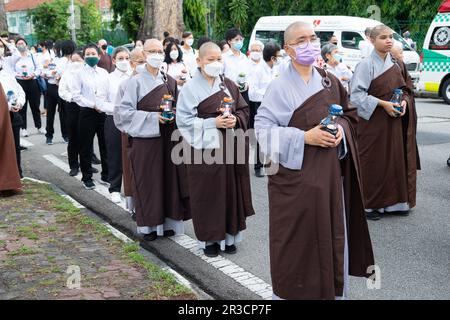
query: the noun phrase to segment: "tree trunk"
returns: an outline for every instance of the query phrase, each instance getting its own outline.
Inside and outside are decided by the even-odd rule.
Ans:
[[[168,31],[172,37],[181,38],[182,32],[184,31],[183,14],[183,0],[144,0],[145,7],[144,8],[144,17],[140,25],[139,38],[144,39],[156,38],[162,40],[164,31]]]
[[[4,0],[0,0],[0,32],[8,31],[7,21],[6,17],[6,13],[4,5]]]

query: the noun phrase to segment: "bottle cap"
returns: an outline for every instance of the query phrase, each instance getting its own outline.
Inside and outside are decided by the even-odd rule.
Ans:
[[[394,93],[397,94],[402,94],[402,89],[398,88],[394,90]]]
[[[335,115],[339,115],[343,113],[343,109],[342,106],[336,104],[332,104],[334,105],[331,105],[329,109],[329,113]]]
[[[165,94],[163,97],[163,99],[168,99],[166,100],[172,99],[172,96],[169,94]]]
[[[11,90],[10,89],[7,93],[7,96],[13,95],[15,93]]]
[[[230,97],[224,97],[223,101],[229,103],[233,102],[233,99]]]

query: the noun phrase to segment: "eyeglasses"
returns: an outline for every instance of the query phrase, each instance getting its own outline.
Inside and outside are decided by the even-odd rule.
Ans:
[[[321,43],[320,38],[313,38],[309,40],[301,40],[298,42],[294,44],[289,44],[288,46],[295,50],[297,47],[303,49],[307,47],[309,42],[312,45],[318,47],[320,47]]]
[[[164,51],[162,50],[142,50],[148,54],[164,54]]]

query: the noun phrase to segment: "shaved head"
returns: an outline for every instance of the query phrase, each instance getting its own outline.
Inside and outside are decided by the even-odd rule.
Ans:
[[[156,39],[149,39],[145,41],[144,46],[144,50],[150,50],[154,48],[160,49],[158,48],[163,48],[162,42],[160,40]]]
[[[212,51],[213,51],[221,53],[221,50],[219,46],[213,42],[206,42],[200,47],[199,52],[199,58],[203,58],[207,56],[211,50]]]
[[[285,44],[289,43],[297,38],[296,35],[297,31],[301,29],[309,29],[313,31],[314,30],[312,25],[308,23],[299,21],[298,21],[289,25],[285,31],[284,36],[284,40]]]

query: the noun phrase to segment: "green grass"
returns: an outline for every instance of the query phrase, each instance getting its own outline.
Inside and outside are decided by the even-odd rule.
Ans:
[[[0,240],[0,247],[4,246],[6,244],[6,240]]]
[[[23,246],[19,248],[19,249],[11,251],[6,254],[9,256],[14,256],[31,255],[37,253],[37,251],[31,248],[24,246]]]
[[[21,237],[25,237],[31,240],[38,240],[39,238],[37,234],[38,233],[35,233],[33,228],[29,226],[19,226],[21,227],[17,227],[16,230],[17,231],[19,236]]]

